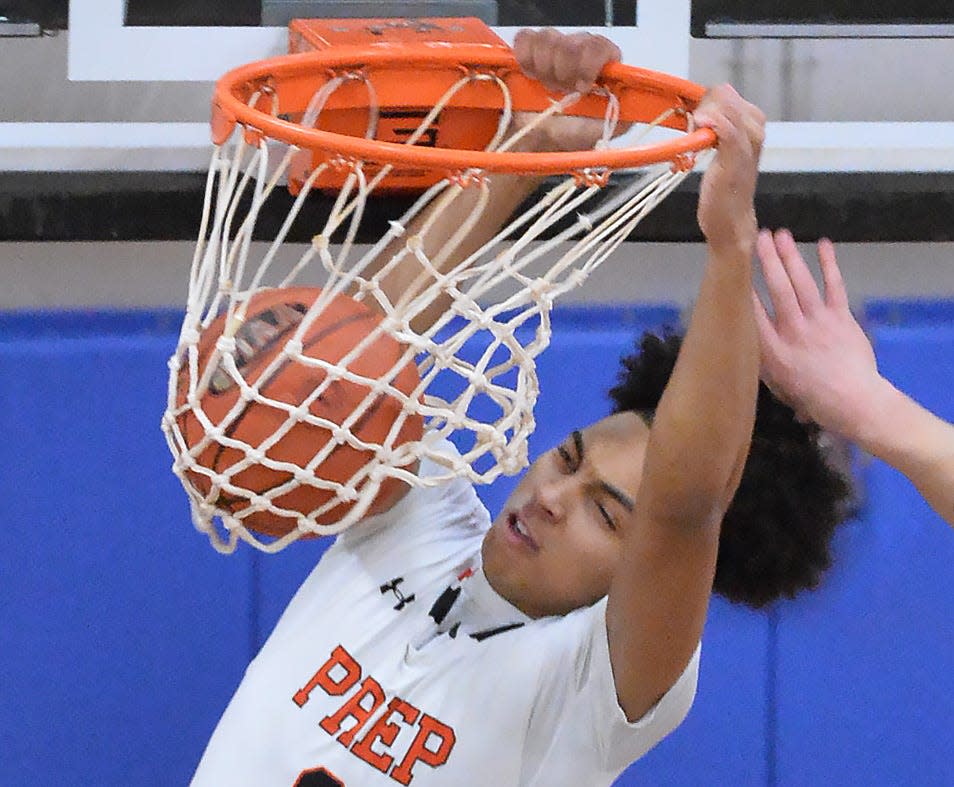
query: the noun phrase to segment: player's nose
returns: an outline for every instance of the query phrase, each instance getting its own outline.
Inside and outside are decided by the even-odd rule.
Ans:
[[[531,502],[534,509],[533,513],[549,524],[555,524],[564,521],[567,505],[567,496],[570,492],[569,485],[566,479],[555,479],[541,482],[535,487]]]

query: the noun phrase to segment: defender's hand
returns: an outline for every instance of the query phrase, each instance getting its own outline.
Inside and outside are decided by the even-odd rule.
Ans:
[[[852,314],[832,242],[825,239],[818,242],[818,254],[824,285],[823,297],[790,232],[782,229],[774,234],[766,230],[759,234],[757,249],[774,316],[770,317],[758,295],[753,292],[761,349],[761,374],[767,385],[801,417],[851,439],[857,439],[888,385],[879,373],[871,344]]]
[[[696,126],[711,128],[718,137],[716,155],[701,180],[697,217],[699,225],[710,246],[717,251],[724,250],[750,252],[758,231],[753,201],[760,157],[765,134],[765,115],[759,108],[746,101],[729,85],[720,85],[710,90],[693,114]]]
[[[601,70],[607,63],[620,61],[621,55],[619,47],[607,38],[586,32],[563,34],[551,28],[537,30],[522,30],[517,33],[513,49],[514,55],[526,75],[541,82],[549,91],[560,93],[576,91],[584,94],[592,88]],[[603,121],[587,118],[558,116],[549,119],[531,132],[528,147],[535,150],[549,150],[562,151],[591,149],[602,136]],[[534,117],[533,113],[516,112],[513,123],[516,129],[524,127]],[[616,130],[616,134],[622,133],[629,125],[621,124]]]

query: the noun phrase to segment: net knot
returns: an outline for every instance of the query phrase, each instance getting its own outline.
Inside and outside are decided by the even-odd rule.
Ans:
[[[607,168],[593,169],[589,169],[580,170],[573,173],[574,182],[578,188],[584,188],[597,187],[602,188],[606,186],[610,179],[612,172]]]
[[[328,159],[328,164],[331,169],[336,172],[343,172],[347,173],[354,172],[362,163],[352,157],[339,154]]]
[[[210,490],[210,495],[211,499],[206,498],[205,501],[208,505],[213,506],[218,499],[221,489],[229,483],[229,478],[225,475],[214,471],[210,476],[211,485]]]
[[[240,373],[237,378],[233,378],[239,387],[239,397],[243,402],[262,401],[257,390],[247,383],[241,375]]]
[[[260,449],[256,447],[246,446],[245,452],[247,459],[251,461],[254,464],[258,465],[262,464],[265,459],[265,453]]]
[[[337,497],[345,502],[356,502],[359,498],[359,494],[353,487],[346,485],[336,488]]]
[[[487,175],[483,171],[475,169],[467,169],[469,170],[459,171],[454,173],[447,178],[450,182],[463,188],[482,185],[487,179]]]
[[[219,512],[214,504],[203,499],[196,500],[195,498],[190,499],[193,510],[197,512],[200,516],[210,518],[214,515],[218,514]]]
[[[207,428],[205,428],[205,433],[208,439],[213,442],[218,443],[224,434],[224,430],[221,425],[209,424]]]
[[[328,249],[330,244],[328,237],[323,234],[318,234],[314,236],[313,235],[311,243],[313,248],[319,251],[324,251]]]
[[[194,327],[184,328],[181,335],[181,341],[185,344],[190,345],[194,345],[199,343],[202,334]]]
[[[308,471],[300,467],[296,466],[294,470],[294,477],[296,482],[300,485],[308,485],[314,480],[314,473]]]
[[[535,301],[549,302],[551,299],[550,294],[554,289],[554,283],[542,278],[537,278],[528,284],[528,288]]]
[[[251,493],[249,496],[249,506],[246,508],[244,513],[253,513],[261,511],[268,510],[270,506],[270,502],[268,498],[256,493]]]
[[[694,168],[696,160],[695,155],[691,154],[679,154],[671,161],[671,172],[689,172]]]
[[[526,465],[523,457],[518,455],[505,455],[498,458],[498,463],[503,473],[507,475],[514,475],[520,472]]]
[[[586,271],[581,269],[576,269],[569,273],[566,278],[567,283],[573,286],[578,286],[584,282],[588,275]]]

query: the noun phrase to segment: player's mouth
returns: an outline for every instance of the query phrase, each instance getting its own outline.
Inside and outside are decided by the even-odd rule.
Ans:
[[[509,512],[507,518],[507,526],[509,535],[513,541],[534,551],[538,551],[539,547],[530,532],[525,523],[516,512]]]

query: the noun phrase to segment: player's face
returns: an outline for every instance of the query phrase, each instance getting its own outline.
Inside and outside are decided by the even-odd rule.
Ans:
[[[623,531],[630,525],[642,473],[649,430],[644,421],[632,411],[613,415],[579,432],[571,433],[562,443],[533,462],[485,537],[482,550],[484,572],[495,590],[530,617],[564,614],[593,603],[607,594],[620,556]]]

